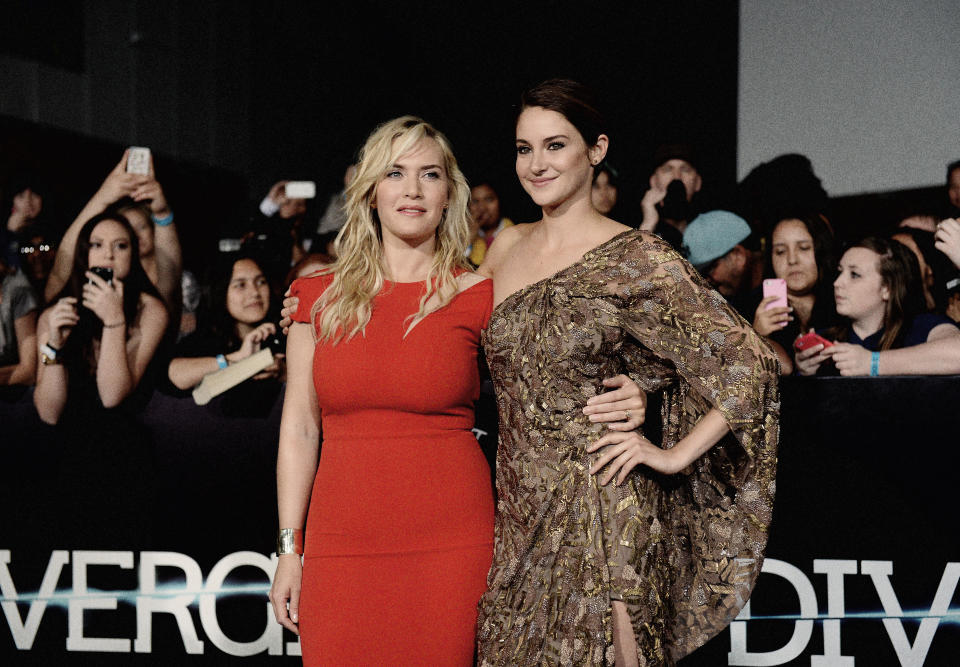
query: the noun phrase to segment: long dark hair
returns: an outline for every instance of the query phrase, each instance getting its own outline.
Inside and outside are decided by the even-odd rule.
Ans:
[[[845,249],[864,248],[872,251],[878,255],[878,269],[882,284],[889,290],[889,298],[886,305],[883,324],[883,331],[878,348],[884,350],[901,347],[909,326],[915,317],[926,310],[922,287],[918,262],[913,252],[903,244],[890,239],[872,236],[865,238],[849,246]],[[848,339],[851,324],[848,320],[837,329],[836,339],[843,341]]]
[[[833,288],[838,260],[836,243],[832,229],[823,215],[785,216],[771,226],[764,250],[765,262],[765,277],[771,278],[775,277],[772,260],[774,230],[783,222],[790,220],[798,220],[803,224],[813,240],[814,248],[814,257],[817,268],[817,281],[813,291],[815,299],[813,309],[810,316],[810,323],[831,322],[835,320],[835,304]]]
[[[123,280],[123,313],[128,326],[135,321],[139,308],[141,294],[148,294],[163,302],[158,291],[148,278],[140,262],[138,238],[129,222],[123,215],[114,211],[105,211],[87,221],[80,230],[75,249],[73,265],[69,279],[53,302],[65,297],[77,298],[78,321],[65,344],[63,352],[65,360],[84,364],[88,373],[94,369],[93,350],[93,341],[101,338],[103,323],[93,312],[82,306],[82,292],[87,280],[85,273],[89,270],[89,252],[91,248],[90,238],[95,227],[105,220],[115,221],[124,228],[130,240],[131,253],[129,274]]]
[[[266,275],[264,262],[258,254],[242,251],[237,253],[224,254],[219,257],[215,267],[210,286],[206,320],[201,327],[224,345],[229,352],[240,348],[242,340],[237,334],[236,320],[231,316],[227,307],[227,295],[234,268],[237,262],[250,259]],[[272,315],[277,298],[270,287],[270,300],[265,318],[256,325],[273,320]]]

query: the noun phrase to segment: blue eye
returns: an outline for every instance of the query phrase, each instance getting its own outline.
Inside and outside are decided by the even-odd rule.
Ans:
[[[387,172],[386,177],[389,178],[399,177],[402,176],[402,175],[399,170],[392,170]]]
[[[425,172],[424,177],[430,179],[435,180],[440,178],[440,174],[435,171]]]

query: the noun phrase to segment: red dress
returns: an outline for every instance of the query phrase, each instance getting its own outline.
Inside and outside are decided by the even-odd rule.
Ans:
[[[487,325],[492,305],[492,283],[488,279],[461,292],[444,308],[428,315],[403,338],[411,314],[417,313],[423,283],[387,283],[374,302],[373,313],[364,333],[336,344],[319,343],[315,349],[313,367],[322,424],[321,452],[307,518],[300,620],[304,665],[470,665],[473,659],[477,603],[484,590],[492,555],[494,505],[488,464],[471,430],[480,386],[477,362],[480,330]],[[301,299],[294,321],[310,323],[310,308],[332,279],[330,275],[296,280],[290,291]]]

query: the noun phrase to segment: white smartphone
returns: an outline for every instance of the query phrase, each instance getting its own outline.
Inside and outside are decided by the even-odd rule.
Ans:
[[[773,296],[779,297],[777,299],[766,306],[766,310],[773,308],[788,306],[786,280],[775,277],[774,279],[765,279],[763,282],[763,298]]]
[[[150,166],[150,149],[146,147],[142,147],[130,146],[126,166],[126,172],[129,173],[143,175],[148,175]]]
[[[316,193],[315,182],[311,181],[289,181],[284,187],[285,196],[291,199],[310,199],[314,198]]]

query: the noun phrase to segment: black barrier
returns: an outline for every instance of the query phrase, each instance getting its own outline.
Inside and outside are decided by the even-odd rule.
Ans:
[[[0,633],[0,664],[35,665],[227,665],[254,658],[256,664],[298,664],[296,638],[273,623],[266,601],[276,523],[274,467],[281,399],[278,393],[254,415],[239,416],[219,399],[201,408],[189,400],[154,394],[141,417],[149,454],[139,482],[152,500],[132,533],[110,523],[114,516],[82,517],[67,542],[54,531],[81,501],[58,488],[71,434],[39,423],[27,392],[12,390],[0,397],[2,489],[0,493],[0,591],[5,630]],[[907,377],[878,379],[784,379],[777,501],[764,571],[746,612],[722,635],[680,663],[688,665],[955,665],[960,654],[960,542],[955,515],[955,476],[960,467],[955,428],[960,377]],[[485,393],[478,408],[477,437],[491,457],[496,415],[492,398]],[[101,461],[109,483],[110,454]],[[103,548],[102,535],[118,540]],[[95,493],[99,479],[88,479],[88,485]]]

